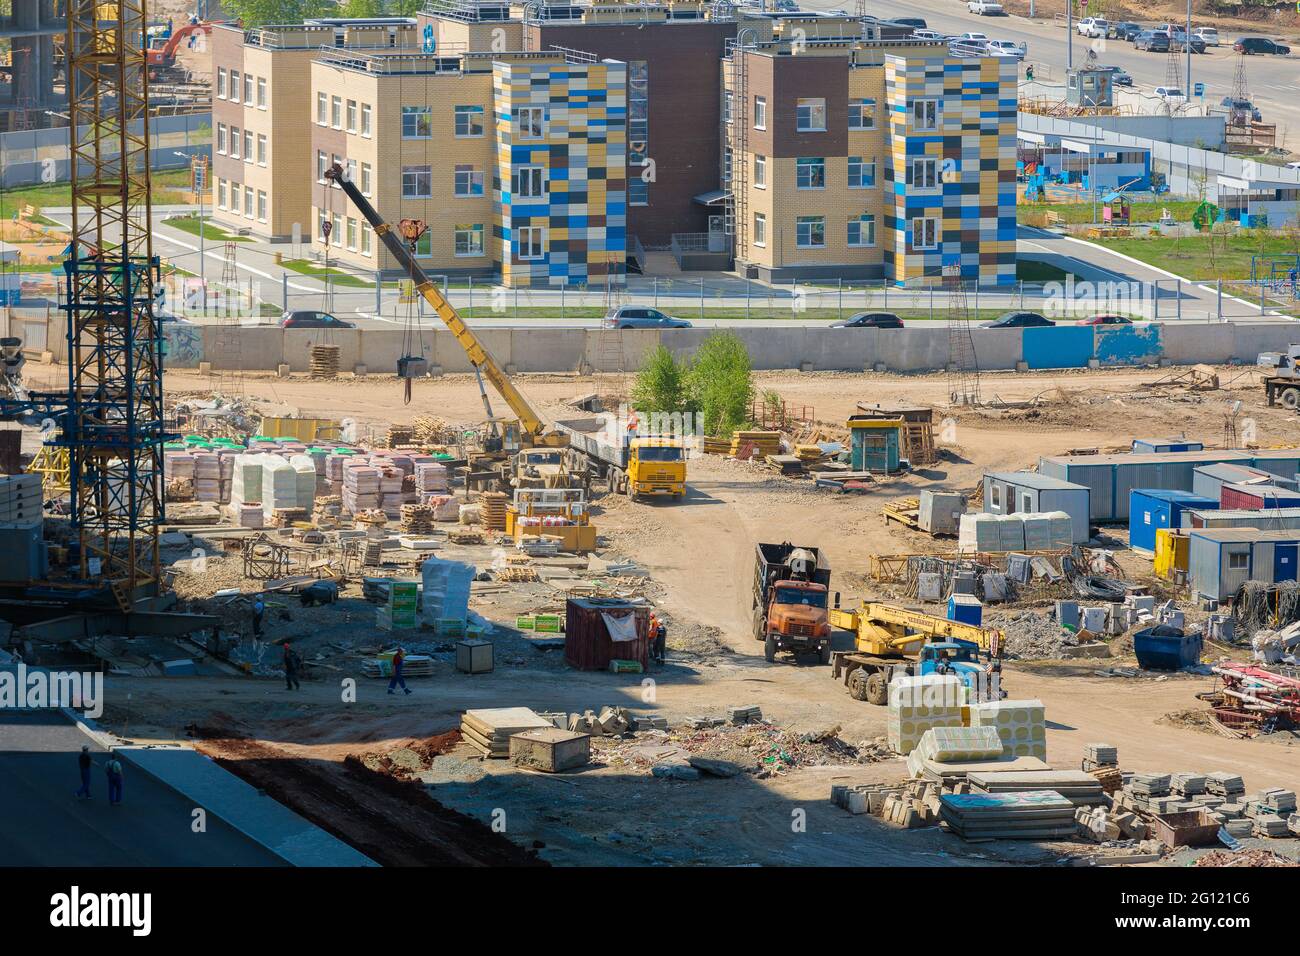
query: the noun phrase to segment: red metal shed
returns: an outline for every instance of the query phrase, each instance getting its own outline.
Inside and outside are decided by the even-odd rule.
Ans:
[[[1221,489],[1221,505],[1223,509],[1258,510],[1300,506],[1300,492],[1275,486],[1255,484],[1224,484]]]
[[[613,659],[638,661],[644,669],[648,669],[650,640],[649,633],[649,606],[614,598],[569,598],[566,603],[565,659],[569,665],[581,670],[606,670]],[[625,630],[631,639],[616,640]],[[630,619],[633,623],[625,625],[619,623]]]

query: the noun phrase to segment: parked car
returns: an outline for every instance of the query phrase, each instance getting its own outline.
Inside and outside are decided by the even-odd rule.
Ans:
[[[989,38],[986,34],[979,32],[965,32],[952,39],[958,41],[972,43],[983,43],[988,44]]]
[[[1289,47],[1278,43],[1270,39],[1262,37],[1241,37],[1233,45],[1234,52],[1253,55],[1289,55],[1291,51]]]
[[[1207,47],[1218,47],[1220,44],[1220,38],[1217,29],[1212,27],[1198,27],[1193,30],[1193,35],[1200,38],[1204,42]]]
[[[943,41],[948,39],[945,35],[928,29],[915,30],[912,35],[912,39],[924,41]]]
[[[831,328],[870,328],[893,329],[904,328],[904,323],[898,315],[888,312],[859,312],[844,320],[831,323]]]
[[[692,328],[692,324],[687,320],[673,317],[653,308],[623,306],[609,311],[602,320],[602,328],[624,329]]]
[[[1109,28],[1109,22],[1103,18],[1095,17],[1088,17],[1079,21],[1076,25],[1077,32],[1081,35],[1093,38],[1106,38]]]
[[[1130,87],[1134,84],[1133,77],[1126,71],[1117,67],[1111,67],[1111,79],[1113,85]]]
[[[1206,50],[1206,45],[1204,41],[1194,35],[1189,40],[1185,29],[1179,28],[1169,33],[1170,42],[1175,52],[1185,52],[1190,44],[1193,54],[1204,54]]]
[[[1080,323],[1084,325],[1101,326],[1126,325],[1133,325],[1132,319],[1122,315],[1110,313],[1100,313],[1089,317]]]
[[[1027,44],[1023,41],[1018,43],[1010,40],[989,40],[986,45],[988,54],[996,57],[1013,58],[1017,60],[1023,60],[1027,52]]]
[[[281,328],[310,329],[352,329],[357,327],[354,323],[340,319],[329,313],[310,310],[295,310],[287,313],[280,323]]]
[[[1111,38],[1131,41],[1133,37],[1143,31],[1141,25],[1135,22],[1127,21],[1122,21],[1109,24],[1108,37]]]
[[[982,327],[993,329],[1030,328],[1055,326],[1055,322],[1036,312],[1024,311],[1012,311],[1004,314],[992,322],[984,323]]]
[[[1258,122],[1262,121],[1262,113],[1251,101],[1244,99],[1237,99],[1230,96],[1223,98],[1220,105],[1226,109],[1230,114],[1248,115],[1253,121]]]
[[[1186,102],[1186,95],[1180,88],[1174,87],[1157,86],[1154,92],[1156,96],[1170,102]]]
[[[1167,34],[1150,31],[1143,31],[1132,40],[1135,49],[1148,52],[1167,53],[1170,48],[1170,39]]]
[[[999,16],[1005,14],[1001,4],[992,0],[971,0],[968,3],[968,11],[977,15],[986,16]]]

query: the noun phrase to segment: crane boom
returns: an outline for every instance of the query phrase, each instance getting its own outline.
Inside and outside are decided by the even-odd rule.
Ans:
[[[540,417],[449,302],[437,289],[418,264],[401,238],[379,214],[346,174],[341,165],[336,163],[325,174],[327,179],[337,183],[368,222],[390,253],[407,271],[415,283],[415,289],[433,308],[443,322],[456,338],[474,367],[485,376],[518,418],[523,435],[536,436],[542,431],[543,423]]]

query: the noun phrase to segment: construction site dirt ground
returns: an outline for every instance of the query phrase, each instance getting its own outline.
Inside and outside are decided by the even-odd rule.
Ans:
[[[518,706],[579,713],[611,704],[666,717],[674,727],[697,714],[723,715],[728,706],[758,704],[766,719],[786,731],[818,738],[831,729],[852,746],[884,736],[887,709],[852,700],[826,667],[763,659],[762,645],[752,638],[750,596],[754,542],[791,540],[824,548],[835,571],[832,586],[848,604],[880,595],[865,573],[869,555],[917,550],[924,537],[883,524],[880,505],[926,488],[970,490],[983,472],[1033,467],[1039,456],[1080,447],[1126,446],[1134,437],[1181,435],[1219,446],[1232,401],[1244,403],[1236,426],[1262,447],[1297,440],[1296,414],[1264,407],[1260,387],[1244,377],[1225,389],[1146,388],[1171,370],[1136,370],[984,375],[983,396],[1018,403],[1042,395],[1038,407],[958,412],[944,428],[945,453],[938,463],[856,495],[829,493],[760,465],[707,456],[691,460],[684,503],[633,503],[619,497],[598,499],[594,511],[606,554],[629,558],[649,572],[648,593],[670,621],[668,665],[641,676],[568,670],[558,650],[511,650],[491,674],[465,675],[440,660],[431,679],[412,680],[412,696],[387,696],[382,681],[360,678],[357,702],[341,703],[340,674],[322,672],[293,693],[274,677],[109,678],[103,726],[133,740],[187,740],[236,768],[245,740],[256,740],[259,763],[279,752],[287,762],[330,767],[363,805],[373,794],[356,771],[457,727],[464,709]],[[404,776],[424,783],[439,803],[552,863],[815,864],[1045,862],[1064,852],[1090,852],[1083,845],[967,844],[936,829],[904,830],[843,812],[828,801],[830,784],[902,779],[902,760],[796,766],[784,773],[682,782],[659,779],[598,741],[591,769],[553,776],[474,758],[464,744],[409,762]],[[1300,738],[1227,739],[1188,717],[1212,678],[1190,675],[1098,676],[1133,658],[1098,661],[1012,661],[1004,668],[1003,685],[1013,699],[1038,698],[1046,704],[1048,761],[1058,768],[1077,768],[1086,743],[1115,744],[1123,769],[1139,771],[1228,771],[1242,775],[1250,792],[1267,787],[1300,788]],[[402,405],[400,383],[390,376],[324,383],[246,373],[238,384],[244,395],[307,416],[349,417],[378,431],[421,414],[468,422],[483,414],[476,384],[468,375],[416,382],[411,405]],[[945,376],[766,373],[755,376],[759,394],[775,389],[790,406],[810,406],[821,422],[840,427],[859,401],[943,405]],[[519,385],[547,416],[573,417],[567,399],[611,385],[575,376],[520,376]],[[382,640],[380,633],[335,608],[313,609],[310,627],[318,639]],[[211,393],[212,381],[193,372],[168,373],[169,395]],[[1134,579],[1150,579],[1150,561],[1120,550],[1119,563]],[[276,795],[311,816],[309,796]],[[29,380],[57,379],[61,370],[37,366]],[[1293,855],[1297,840],[1271,840],[1268,845]],[[196,574],[185,586],[193,594],[204,586]],[[390,863],[426,860],[415,851]],[[270,617],[269,640],[285,624]],[[1219,369],[1225,381],[1241,369]],[[336,802],[336,817],[352,812]]]

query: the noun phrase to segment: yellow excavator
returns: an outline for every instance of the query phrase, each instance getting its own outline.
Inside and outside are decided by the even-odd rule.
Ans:
[[[545,431],[541,418],[453,307],[418,265],[404,237],[385,221],[349,178],[341,165],[336,163],[325,174],[327,179],[336,183],[369,223],[383,244],[411,278],[415,289],[434,310],[462,347],[479,377],[480,389],[488,420],[494,430],[497,424],[503,424],[500,448],[488,448],[489,451],[505,451],[512,454],[524,447],[564,448],[569,444],[567,436],[553,430]],[[489,382],[510,408],[518,420],[504,422],[493,415],[491,403],[482,384],[483,377]]]
[[[1003,632],[997,629],[981,627],[885,603],[867,603],[852,609],[840,608],[837,593],[834,606],[829,612],[830,625],[853,633],[855,650],[832,653],[832,677],[845,683],[852,698],[883,706],[888,700],[888,685],[894,674],[951,674],[959,677],[970,690],[973,699],[999,699],[1006,694],[999,689]]]

